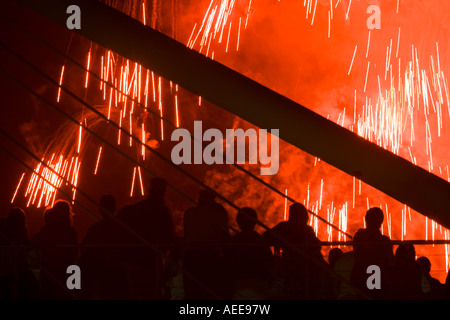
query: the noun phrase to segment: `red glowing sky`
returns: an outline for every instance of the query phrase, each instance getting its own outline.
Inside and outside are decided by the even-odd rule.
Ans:
[[[397,38],[399,27],[401,32],[398,56],[405,62],[411,58],[411,44],[416,48],[423,68],[428,69],[430,56],[436,56],[436,41],[439,45],[440,65],[447,77],[449,66],[447,61],[450,51],[448,43],[449,33],[450,3],[438,0],[426,1],[399,1],[399,10],[397,14],[397,1],[352,1],[347,20],[345,16],[350,4],[349,0],[341,0],[339,6],[334,10],[328,39],[328,11],[331,3],[326,0],[318,1],[313,25],[311,25],[312,14],[306,19],[302,0],[254,0],[247,30],[242,30],[239,51],[225,54],[223,46],[215,47],[215,59],[326,117],[336,121],[345,107],[352,115],[354,94],[357,89],[357,104],[363,104],[366,96],[363,92],[367,62],[372,63],[367,85],[367,95],[376,100],[378,93],[377,75],[384,75],[386,48],[392,38],[393,50],[397,50]],[[280,173],[268,180],[281,190],[288,189],[290,196],[301,201],[306,200],[307,185],[311,186],[311,202],[318,200],[321,180],[324,179],[324,209],[319,213],[326,218],[326,207],[333,203],[336,207],[352,201],[352,178],[324,164],[314,167],[314,158],[284,143],[280,149]],[[230,168],[203,168],[200,173],[206,177],[206,181],[240,205],[246,205],[250,202],[259,209],[263,221],[271,225],[283,216],[284,200],[257,184],[243,178]],[[9,108],[2,109],[2,128],[15,127],[25,129],[30,133],[37,131],[36,124],[32,115],[43,118],[44,108],[40,109],[34,100],[21,96],[13,101],[8,101]],[[352,234],[361,224],[367,196],[372,204],[383,205],[387,202],[396,222],[393,238],[399,239],[401,230],[399,226],[402,205],[371,188],[364,186],[363,195],[357,199],[355,209],[349,210],[349,230]],[[177,40],[186,44],[194,24],[201,22],[209,1],[192,1],[180,2],[180,11],[177,17]],[[210,126],[249,126],[245,122],[228,115],[223,120],[224,112],[212,106],[205,110],[195,106],[184,106],[182,125],[204,117],[210,122]],[[444,112],[444,124],[441,138],[434,137],[433,152],[437,165],[446,166],[450,155],[448,147],[450,114]],[[30,50],[24,42],[18,46],[25,52],[36,52],[30,57],[43,64],[57,79],[62,62],[41,50]],[[365,56],[369,30],[366,26],[367,6],[377,4],[381,10],[381,30],[372,30],[368,57]],[[423,216],[413,214],[413,221],[408,227],[408,239],[424,238]],[[426,161],[423,123],[417,126],[417,146],[414,150],[420,164],[425,167]],[[62,32],[62,38],[55,40],[50,27],[43,25],[43,30],[37,30],[64,51],[68,42],[67,34]],[[52,117],[51,124],[40,122],[39,138],[28,146],[39,145],[46,136],[51,134],[52,123],[57,127],[59,121]],[[71,53],[84,62],[87,47],[86,42],[84,46],[73,46]],[[27,116],[13,112],[15,103],[31,106]],[[113,171],[119,169],[119,164],[115,164],[102,176],[112,183]],[[79,88],[81,82],[73,73],[69,86]],[[22,168],[7,173],[8,178],[20,177]],[[248,0],[237,0],[238,8],[245,10]],[[357,49],[350,76],[348,72],[356,45]],[[5,202],[10,200],[11,188],[7,188]],[[237,36],[235,31],[231,43],[235,47]],[[41,89],[53,98],[53,91]],[[346,127],[354,120],[348,115]],[[12,89],[4,87],[4,96]],[[25,19],[24,23],[33,26],[33,22]],[[21,17],[20,12],[14,12],[16,16]],[[2,164],[11,161],[2,159]],[[129,175],[126,179],[128,188]]]

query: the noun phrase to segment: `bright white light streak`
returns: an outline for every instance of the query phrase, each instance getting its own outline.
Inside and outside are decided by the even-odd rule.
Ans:
[[[351,6],[351,0],[349,2],[349,4],[346,12],[346,16],[345,14],[346,17],[346,20],[348,20],[350,8]]]
[[[138,171],[140,184],[141,191],[141,195],[144,196],[144,189],[142,177],[141,173],[140,166],[137,167]]]
[[[400,39],[401,29],[399,26],[397,41],[396,56],[397,59],[399,51]]]
[[[79,131],[78,144],[77,151],[78,155],[80,153],[81,145],[82,128],[82,123],[80,122]]]
[[[284,214],[284,219],[286,222],[287,218],[287,192],[288,192],[286,188],[285,191],[285,199]]]
[[[237,44],[236,51],[240,50],[239,49],[240,40],[241,26],[241,16],[239,19],[238,37],[237,40]]]
[[[145,6],[145,2],[143,2],[142,5],[142,10],[143,20],[143,24],[146,25],[146,13]]]
[[[145,153],[146,137],[144,123],[142,123],[141,131],[142,137],[141,135],[142,141],[142,145],[141,149],[143,160],[145,160]]]
[[[354,60],[356,53],[357,49],[357,45],[355,45],[355,47],[351,63],[348,71],[348,75],[350,75],[350,74]]]
[[[315,0],[314,11],[313,9],[313,14],[311,22],[311,25],[313,25],[315,16],[316,8],[318,0]]]
[[[136,167],[134,167],[132,181],[131,189],[130,193],[130,197],[134,196],[133,195],[135,181],[136,171]]]
[[[330,18],[333,19],[333,7],[332,0],[330,0]]]
[[[14,193],[12,198],[11,203],[13,203],[15,199],[16,196],[21,184],[25,174],[25,172],[24,172],[21,177]]]
[[[96,164],[95,170],[94,171],[94,175],[96,175],[98,171],[98,168],[102,152],[102,147],[100,147],[99,150],[97,159]]]
[[[366,74],[365,78],[364,91],[365,92],[366,92],[367,82],[368,76],[370,65],[370,61],[369,59],[367,66]]]
[[[368,56],[370,44],[371,34],[371,30],[369,30],[368,35],[367,45],[366,49],[366,53],[365,57],[367,58]]]
[[[323,179],[321,179],[320,193],[319,204],[319,208],[320,210],[322,206],[323,194]]]
[[[88,53],[87,64],[86,71],[85,88],[89,87],[88,86],[89,72],[90,66],[91,52],[91,48]]]
[[[328,12],[328,38],[330,38],[331,30],[331,15],[329,10]]]
[[[61,89],[63,78],[65,66],[64,64],[61,69],[59,84],[58,92],[57,97],[57,102],[61,101],[60,100]]]

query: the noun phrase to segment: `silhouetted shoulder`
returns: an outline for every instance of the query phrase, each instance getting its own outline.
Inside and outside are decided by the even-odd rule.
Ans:
[[[370,241],[385,242],[389,242],[391,241],[389,237],[385,235],[381,234],[382,233],[378,230],[359,229],[355,234],[353,240],[356,241]]]
[[[362,239],[364,239],[365,238],[367,234],[367,230],[365,229],[360,228],[354,235],[353,241],[354,240],[355,241]]]
[[[231,237],[231,241],[235,243],[237,243],[250,242],[248,243],[254,242],[258,243],[262,241],[262,236],[258,233],[255,231],[250,231],[245,233],[241,232],[240,232]]]
[[[274,235],[273,233],[279,234],[283,234],[290,230],[290,223],[287,221],[283,221],[275,225],[271,230],[272,232],[267,231],[263,234],[265,234],[268,236],[270,235],[272,238]]]
[[[117,218],[123,221],[125,221],[131,218],[133,214],[134,211],[135,213],[134,206],[132,205],[126,205],[120,209],[117,215]]]

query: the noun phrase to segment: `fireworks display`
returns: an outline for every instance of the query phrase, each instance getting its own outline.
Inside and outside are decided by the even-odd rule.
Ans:
[[[144,24],[165,33],[210,58],[219,61],[302,104],[364,138],[450,182],[447,146],[449,142],[450,102],[447,57],[450,49],[445,41],[448,37],[445,17],[438,19],[440,12],[446,12],[448,5],[432,1],[428,4],[413,4],[402,1],[377,1],[382,13],[381,30],[366,28],[368,1],[334,0],[264,0],[209,0],[179,4],[177,0],[169,4],[161,0],[138,0],[125,3],[113,1],[106,2]],[[58,66],[53,102],[62,108],[71,98],[63,89],[69,83],[73,91],[92,105],[96,112],[81,105],[73,116],[79,124],[62,124],[34,167],[20,175],[11,187],[11,203],[20,202],[37,208],[50,206],[58,197],[59,188],[68,188],[75,204],[78,188],[83,189],[83,180],[94,180],[115,159],[85,129],[94,131],[134,158],[135,162],[116,174],[123,182],[122,192],[132,198],[145,196],[145,168],[156,165],[149,148],[163,152],[170,146],[169,138],[172,129],[190,125],[197,118],[205,115],[212,126],[219,126],[222,119],[213,113],[215,109],[206,102],[152,71],[109,50],[84,40],[84,53],[77,52],[77,58],[82,69],[75,72],[70,59]],[[380,206],[386,214],[382,232],[397,240],[449,240],[449,230],[358,180],[283,142],[280,146],[280,174],[263,180],[278,190],[278,194],[234,167],[221,168],[211,167],[202,169],[205,183],[239,206],[254,206],[261,216],[261,221],[270,226],[286,218],[288,198],[304,203],[313,214],[309,222],[322,241],[349,241],[345,233],[353,233],[364,224],[363,215],[370,206]],[[450,267],[449,244],[418,248],[418,254],[426,251],[433,263],[433,275],[442,280]],[[226,121],[234,125],[249,125],[229,114]],[[413,19],[431,12],[437,20],[429,22],[431,18]],[[412,21],[427,22],[425,26],[415,25]],[[66,51],[76,50],[70,44]],[[331,223],[325,225],[320,218]]]

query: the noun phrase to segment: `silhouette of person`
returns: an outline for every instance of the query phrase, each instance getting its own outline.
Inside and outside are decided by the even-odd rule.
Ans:
[[[417,263],[419,264],[421,275],[421,288],[425,299],[429,300],[442,299],[444,294],[443,287],[438,279],[434,278],[430,275],[431,267],[431,262],[427,257],[423,256],[417,259]]]
[[[40,270],[40,282],[44,299],[69,299],[73,297],[72,293],[67,289],[66,284],[67,276],[66,271],[68,266],[76,264],[78,257],[77,238],[77,234],[71,223],[71,208],[68,202],[63,200],[59,200],[50,208],[46,209],[44,216],[45,223],[41,230],[32,237],[32,243],[38,247],[40,259],[38,263],[41,267]]]
[[[320,286],[320,275],[317,267],[312,261],[326,265],[326,261],[322,258],[320,241],[316,236],[313,228],[308,225],[309,216],[306,207],[299,203],[295,203],[289,206],[289,216],[288,221],[282,221],[271,229],[263,233],[262,238],[269,244],[281,249],[282,253],[281,260],[282,277],[288,286],[288,296],[307,297],[315,296]]]
[[[351,276],[354,265],[354,251],[346,252],[341,256],[336,259],[332,266],[332,270],[346,281],[340,279],[335,277],[332,278],[332,283],[334,298],[338,300],[354,300],[359,299],[359,296],[353,285],[350,284]]]
[[[444,286],[444,298],[448,300],[450,299],[450,269],[448,272]]]
[[[406,243],[401,243],[396,250],[395,255],[394,262],[390,270],[390,295],[392,299],[422,299],[421,282],[421,274],[419,266],[415,259],[416,255],[414,245]]]
[[[337,260],[343,256],[344,255],[343,251],[339,248],[334,248],[330,250],[328,255],[329,259],[329,264],[331,268],[333,268]]]
[[[233,299],[241,300],[256,299],[265,299],[268,282],[270,275],[270,269],[272,261],[272,253],[270,249],[262,240],[261,235],[255,231],[257,218],[257,214],[255,210],[248,207],[243,207],[237,214],[236,221],[241,231],[235,234],[231,239],[231,247],[229,253],[229,263],[231,270],[232,281],[234,285],[233,292]]]
[[[387,298],[388,294],[388,280],[389,270],[393,262],[394,257],[393,252],[393,248],[389,237],[382,235],[380,230],[384,217],[383,211],[377,207],[372,207],[367,211],[365,216],[366,228],[358,230],[355,234],[353,240],[353,249],[355,258],[355,262],[351,277],[351,282],[362,291],[375,298]],[[368,289],[366,282],[368,277],[367,268],[372,265],[379,266],[381,273],[381,289]]]
[[[9,211],[7,218],[3,221],[5,222],[0,234],[0,299],[32,299],[37,297],[38,291],[38,285],[37,280],[32,273],[28,265],[27,257],[29,250],[30,243],[27,230],[25,214],[21,208],[14,208]]]
[[[184,240],[186,247],[183,254],[183,269],[189,273],[184,273],[183,276],[185,299],[193,300],[204,299],[213,299],[229,297],[230,292],[225,265],[224,251],[222,244],[228,243],[230,239],[228,225],[228,215],[224,207],[215,201],[215,195],[212,191],[206,190],[200,190],[197,206],[188,209],[184,214]]]
[[[174,226],[171,213],[167,207],[164,199],[167,186],[166,180],[159,178],[153,178],[150,182],[149,194],[147,198],[135,204],[126,206],[121,209],[118,214],[118,218],[131,229],[133,233],[126,231],[123,236],[125,242],[131,245],[126,251],[124,259],[129,289],[130,298],[135,299],[160,299],[162,294],[162,286],[164,271],[164,260],[168,254],[168,250],[175,240],[175,235]],[[150,244],[145,247],[145,243]]]
[[[333,269],[336,263],[344,254],[344,252],[339,248],[332,248],[328,253],[328,265],[331,272],[334,272]],[[329,294],[331,299],[336,299],[337,295],[337,284],[339,280],[338,278],[334,277],[329,274],[328,287]]]
[[[117,245],[121,244],[119,234],[123,231],[115,219],[114,215],[116,211],[116,201],[114,196],[110,194],[101,195],[99,211],[101,215],[101,219],[90,226],[82,242],[82,247],[80,259],[80,266],[83,271],[82,286],[87,298],[92,299],[121,299],[126,298],[126,280],[122,262],[123,255],[122,248],[118,248]]]

